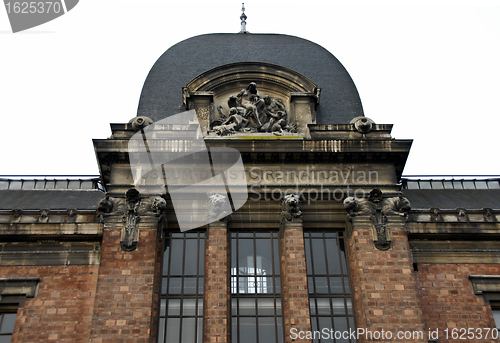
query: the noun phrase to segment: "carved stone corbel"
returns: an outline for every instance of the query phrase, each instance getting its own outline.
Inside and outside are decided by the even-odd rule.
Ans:
[[[391,248],[391,241],[387,225],[388,221],[388,215],[395,215],[407,217],[411,208],[409,200],[401,195],[397,197],[384,198],[382,192],[378,189],[374,189],[370,193],[368,198],[359,198],[349,197],[344,200],[344,207],[348,213],[347,220],[351,222],[355,216],[364,216],[369,218],[372,224],[372,234],[375,247],[380,250],[387,250]]]
[[[293,219],[300,218],[302,215],[301,201],[300,200],[299,195],[295,194],[292,193],[285,196],[282,203],[282,210],[281,214],[283,218],[284,218],[288,221],[292,221]]]
[[[126,193],[126,199],[127,209],[123,217],[123,221],[124,225],[122,231],[121,240],[120,244],[123,251],[133,251],[137,249],[139,234],[137,225],[140,220],[138,210],[141,203],[141,196],[139,192],[135,189],[129,189]]]
[[[232,212],[230,206],[227,195],[219,193],[208,193],[208,215],[209,219],[213,221],[218,220],[222,220]]]

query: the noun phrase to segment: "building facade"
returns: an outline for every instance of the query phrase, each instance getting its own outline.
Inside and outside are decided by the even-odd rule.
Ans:
[[[93,140],[100,174],[97,179],[0,179],[0,342],[249,342],[461,342],[499,342],[495,319],[500,308],[500,250],[498,244],[500,224],[500,180],[425,180],[401,178],[412,141],[392,138],[390,124],[378,124],[365,116],[354,82],[338,60],[322,47],[300,38],[283,35],[238,33],[193,36],[167,50],[155,63],[144,84],[136,117],[125,123],[111,125],[111,138]]]

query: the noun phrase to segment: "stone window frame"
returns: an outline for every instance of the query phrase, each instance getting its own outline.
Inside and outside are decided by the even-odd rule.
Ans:
[[[475,295],[482,296],[486,305],[490,307],[492,311],[495,309],[500,311],[500,275],[469,275],[469,279],[470,281]],[[500,323],[494,323],[500,328]]]
[[[25,301],[36,296],[38,291],[39,278],[0,278],[0,315],[2,315],[2,320],[4,314],[8,314],[15,313],[17,316],[17,310],[24,306]],[[8,336],[12,336],[13,332],[9,332],[1,334],[2,337]]]

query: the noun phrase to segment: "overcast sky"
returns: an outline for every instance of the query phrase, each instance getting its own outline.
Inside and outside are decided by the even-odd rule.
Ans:
[[[354,80],[361,98],[365,115],[380,124],[394,124],[393,138],[414,140],[404,175],[472,175],[499,174],[498,136],[500,132],[500,6],[498,1],[258,1],[245,1],[248,31],[255,33],[281,33],[305,38],[323,46],[339,59]],[[5,9],[0,9],[0,113],[2,121],[0,175],[18,174],[97,175],[98,170],[92,143],[93,138],[105,139],[111,135],[109,123],[125,123],[135,116],[142,86],[150,69],[163,52],[176,43],[193,36],[208,33],[237,33],[240,29],[241,1],[223,1],[81,0],[77,6],[65,15],[50,22],[23,32],[12,34]]]

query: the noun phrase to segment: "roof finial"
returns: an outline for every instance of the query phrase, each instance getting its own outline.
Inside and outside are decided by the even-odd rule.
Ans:
[[[247,17],[244,12],[245,10],[244,3],[242,3],[242,13],[240,17],[241,21],[241,29],[240,33],[248,33],[248,31],[246,29],[246,21]]]

